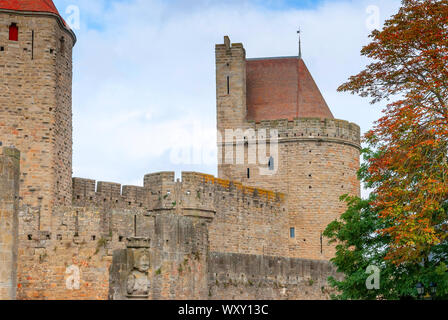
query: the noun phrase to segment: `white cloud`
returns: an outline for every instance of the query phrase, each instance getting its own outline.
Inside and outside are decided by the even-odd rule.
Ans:
[[[358,55],[361,47],[368,43],[366,23],[368,6],[375,5],[380,8],[380,18],[385,19],[395,12],[401,3],[397,0],[328,1],[312,9],[271,9],[246,1],[169,1],[141,0],[127,1],[79,0],[76,4],[81,8],[81,30],[77,31],[78,40],[74,53],[74,83],[73,102],[74,124],[74,175],[78,176],[125,183],[140,181],[145,173],[162,170],[195,170],[216,174],[216,164],[194,165],[173,164],[170,160],[170,148],[181,143],[210,146],[210,137],[216,125],[214,44],[223,42],[223,35],[229,35],[233,42],[244,42],[248,57],[297,55],[297,30],[300,25],[303,32],[303,57],[336,117],[358,123],[365,132],[380,115],[381,106],[371,107],[365,99],[336,92],[337,87],[350,76],[360,71],[366,61]],[[207,132],[200,141],[191,134],[195,121]],[[71,0],[55,1],[62,14]]]

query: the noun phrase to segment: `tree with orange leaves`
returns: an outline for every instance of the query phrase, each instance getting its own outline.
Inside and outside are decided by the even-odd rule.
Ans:
[[[374,128],[366,134],[365,141],[377,154],[367,162],[369,177],[366,183],[374,189],[375,199],[371,204],[379,214],[380,218],[388,219],[389,226],[377,232],[391,237],[391,242],[386,258],[395,264],[425,262],[430,258],[432,250],[439,245],[446,243],[448,235],[448,217],[446,207],[448,200],[448,6],[448,0],[403,0],[399,12],[386,21],[382,31],[374,30],[370,36],[373,41],[362,49],[361,54],[374,60],[361,73],[352,77],[337,90],[372,98],[372,104],[385,100],[389,101],[382,118],[376,122]]]
[[[333,299],[417,299],[416,284],[420,282],[427,286],[437,283],[437,292],[433,299],[448,299],[448,0],[402,0],[402,6],[398,13],[385,22],[384,28],[371,34],[372,42],[361,50],[363,55],[374,60],[362,71],[338,89],[371,98],[373,103],[388,101],[384,115],[363,138],[368,147],[362,150],[364,161],[358,174],[367,187],[374,190],[367,199],[345,195],[340,199],[347,201],[347,210],[341,217],[328,225],[324,233],[331,243],[336,243],[336,255],[331,261],[345,277],[341,280],[329,277],[329,283],[338,293]],[[367,286],[370,278],[368,271],[374,267],[380,271],[379,288],[372,289]]]

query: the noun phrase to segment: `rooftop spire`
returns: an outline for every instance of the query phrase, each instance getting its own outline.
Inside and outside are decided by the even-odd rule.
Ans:
[[[302,55],[301,40],[301,30],[299,27],[299,30],[297,32],[299,36],[299,59],[302,59]]]

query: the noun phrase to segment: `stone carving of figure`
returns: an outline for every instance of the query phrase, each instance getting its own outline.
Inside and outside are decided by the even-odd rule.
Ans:
[[[134,266],[127,279],[127,292],[129,296],[148,296],[149,292],[150,284],[148,277],[148,271],[150,267],[150,260],[149,255],[147,251],[136,251],[134,254]]]

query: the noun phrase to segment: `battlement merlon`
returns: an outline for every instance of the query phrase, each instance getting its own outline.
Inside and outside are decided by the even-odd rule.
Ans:
[[[244,58],[244,60],[246,56],[246,52],[242,43],[231,43],[230,39],[228,36],[224,36],[224,44],[216,44],[215,47],[216,58],[219,59],[225,59],[225,61],[219,61],[222,62],[227,62],[229,58],[234,57]]]
[[[347,144],[359,149],[361,148],[361,131],[359,125],[344,120],[332,119],[308,118],[297,118],[291,121],[287,119],[269,120],[265,120],[258,122],[252,121],[248,121],[245,127],[240,130],[235,131],[234,140],[229,142],[225,138],[229,139],[228,134],[223,133],[223,140],[220,145],[242,144],[246,142],[256,141],[260,142],[269,141],[274,137],[278,138],[278,143],[297,141],[312,141],[321,142],[323,141]],[[277,130],[277,135],[273,137],[273,130]]]
[[[91,179],[74,178],[72,179],[73,187],[73,205],[79,207],[93,206],[98,207],[108,206],[123,207],[127,208],[130,207],[147,207],[148,205],[145,187],[135,186],[121,186],[121,184],[101,181],[97,182]]]

